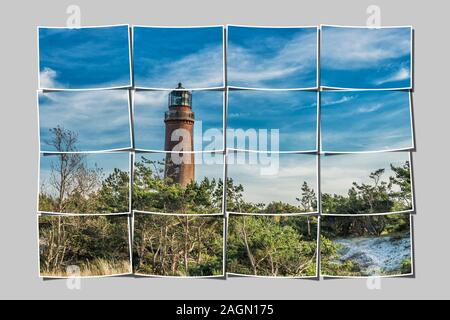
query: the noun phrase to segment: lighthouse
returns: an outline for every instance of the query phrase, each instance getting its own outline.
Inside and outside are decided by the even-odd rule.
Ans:
[[[185,188],[189,183],[195,179],[195,157],[194,153],[181,153],[184,152],[194,152],[193,129],[195,120],[195,116],[192,110],[192,93],[184,88],[180,82],[176,90],[170,91],[168,102],[168,111],[166,111],[164,120],[165,124],[165,151],[168,151],[165,163],[165,177],[169,179],[173,184],[179,184]]]

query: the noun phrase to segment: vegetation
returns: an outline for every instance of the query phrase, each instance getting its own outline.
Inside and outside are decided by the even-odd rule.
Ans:
[[[79,267],[80,276],[98,276],[131,273],[128,221],[128,216],[39,216],[40,266],[41,276],[59,276],[64,277],[70,275],[67,268],[73,266]]]
[[[295,277],[316,276],[317,244],[317,218],[307,217],[256,216],[247,216],[231,215],[229,226],[228,253],[228,272],[247,275],[278,277]]]
[[[45,143],[54,146],[59,152],[68,152],[49,156],[55,159],[51,163],[49,180],[41,185],[39,197],[39,210],[43,212],[70,213],[117,213],[129,211],[129,173],[120,170],[116,168],[106,178],[102,168],[95,167],[90,169],[86,161],[86,155],[78,153],[69,153],[77,151],[76,146],[77,136],[74,132],[58,127],[51,130],[53,138]]]
[[[201,182],[193,181],[184,188],[181,185],[172,183],[171,177],[164,177],[164,170],[165,161],[155,161],[142,157],[140,161],[135,163],[134,180],[133,201],[135,209],[140,211],[170,213],[185,214],[213,214],[222,212],[223,186],[223,181],[219,180],[204,178]]]
[[[391,169],[395,175],[389,177],[388,181],[383,181],[382,177],[386,169],[380,169],[376,170],[369,175],[371,183],[365,183],[359,184],[354,181],[346,196],[326,194],[322,194],[322,205],[324,213],[339,214],[366,214],[396,212],[403,211],[412,210],[412,197],[410,165],[408,160],[402,165],[397,167],[391,164]]]
[[[175,216],[140,214],[135,214],[135,222],[133,260],[135,272],[139,274],[167,276],[197,276],[202,277],[223,275],[223,217]]]
[[[209,217],[189,216],[189,214],[209,214],[222,212],[224,181],[205,178],[201,181],[194,181],[185,187],[173,183],[170,178],[164,176],[164,159],[161,163],[142,156],[134,165],[133,208],[140,211],[175,213],[188,216],[177,216],[136,214],[133,251],[135,272],[143,274],[174,276],[213,276],[223,274],[223,221],[221,217]],[[316,275],[317,217],[285,217],[275,214],[290,213],[305,213],[317,211],[318,204],[315,191],[305,182],[299,187],[296,206],[282,202],[252,203],[245,201],[245,191],[243,185],[235,185],[233,179],[226,179],[227,211],[242,213],[266,213],[272,216],[248,216],[232,215],[229,226],[228,271],[245,275],[302,277]],[[125,217],[65,217],[47,216],[40,219],[41,271],[43,275],[65,275],[68,265],[78,265],[82,275],[103,275],[129,272],[128,263],[128,231]],[[83,154],[71,153],[76,151],[77,134],[58,127],[52,130],[53,139],[47,142],[59,151],[70,152],[55,155],[56,161],[52,162],[50,180],[39,195],[39,207],[40,211],[80,213],[112,213],[128,211],[129,187],[129,173],[116,169],[106,177],[100,167],[89,168]],[[412,198],[409,161],[400,166],[390,166],[393,174],[389,179],[382,179],[386,169],[376,170],[369,175],[370,183],[353,183],[346,196],[322,194],[322,206],[324,213],[345,214],[378,213],[408,210],[412,209]],[[336,240],[360,237],[378,237],[403,238],[409,233],[409,215],[390,215],[386,216],[324,218],[321,237],[322,272],[331,275],[361,275],[362,266],[357,259],[342,260],[343,245]],[[404,274],[411,269],[411,260],[406,258],[398,266]]]

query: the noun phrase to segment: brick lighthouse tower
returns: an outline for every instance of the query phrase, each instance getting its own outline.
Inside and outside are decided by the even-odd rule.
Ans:
[[[165,112],[165,150],[173,152],[167,154],[165,166],[165,177],[171,179],[174,184],[179,184],[185,188],[189,183],[195,179],[195,156],[193,153],[181,154],[181,151],[194,151],[193,130],[195,119],[192,110],[192,94],[183,88],[180,82],[177,88],[169,94],[169,110]]]

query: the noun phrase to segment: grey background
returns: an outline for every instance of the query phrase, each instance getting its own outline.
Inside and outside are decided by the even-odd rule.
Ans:
[[[450,6],[448,1],[416,1],[354,0],[350,1],[246,0],[215,1],[211,0],[119,1],[24,1],[4,2],[1,11],[1,72],[2,97],[0,134],[2,147],[0,188],[2,211],[0,223],[0,298],[95,298],[206,299],[244,299],[395,298],[450,298],[448,267],[450,263],[449,236],[450,213],[448,209],[448,166],[449,108],[447,92],[449,71],[448,18]],[[95,25],[124,23],[150,25],[189,25],[228,24],[279,25],[317,25],[321,24],[366,25],[366,8],[372,3],[382,7],[382,25],[413,25],[416,30],[415,90],[414,99],[417,151],[414,155],[417,211],[415,223],[416,279],[382,279],[381,290],[368,290],[365,280],[331,280],[323,281],[251,279],[232,278],[227,281],[219,280],[105,278],[82,280],[81,290],[68,290],[65,280],[43,281],[38,278],[36,222],[36,202],[38,151],[36,102],[37,74],[36,25],[64,26],[67,18],[66,9],[69,4],[78,4],[82,11],[82,25]]]

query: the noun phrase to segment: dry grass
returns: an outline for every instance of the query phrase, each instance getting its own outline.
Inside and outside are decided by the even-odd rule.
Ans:
[[[64,277],[75,276],[86,277],[103,276],[132,273],[130,261],[126,260],[120,261],[113,261],[102,259],[94,259],[96,260],[88,261],[84,262],[77,265],[80,269],[80,275],[69,274],[65,269],[41,270],[41,276],[46,277]]]

